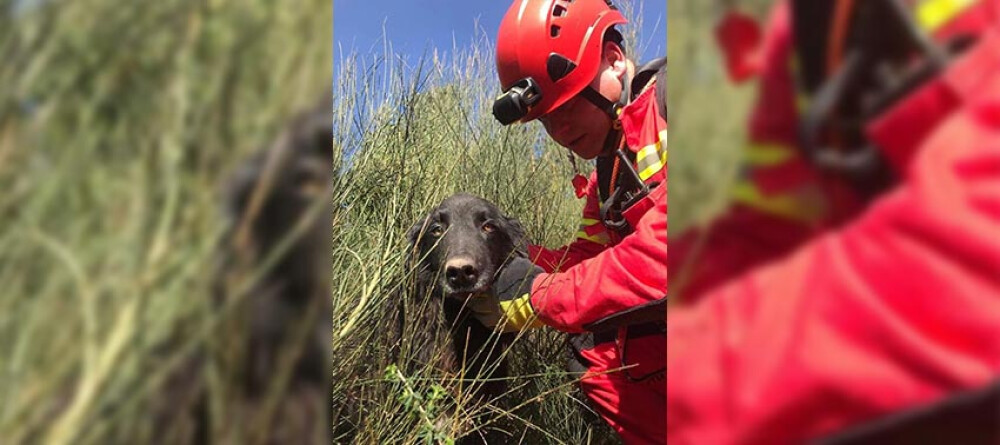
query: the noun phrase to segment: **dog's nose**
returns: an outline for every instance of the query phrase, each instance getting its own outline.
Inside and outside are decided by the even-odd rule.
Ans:
[[[468,258],[454,258],[446,262],[446,277],[450,285],[456,288],[463,288],[472,286],[478,281],[479,273],[472,260]]]

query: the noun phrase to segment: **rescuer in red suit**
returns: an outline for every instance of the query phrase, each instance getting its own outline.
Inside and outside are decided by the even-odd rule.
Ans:
[[[793,0],[777,2],[757,47],[746,57],[747,45],[732,45],[726,58],[737,79],[752,72],[759,77],[759,96],[751,116],[745,169],[733,193],[733,206],[713,223],[671,239],[671,306],[668,316],[667,438],[670,444],[790,443],[825,437],[833,443],[1000,443],[1000,220],[1000,1]],[[720,30],[720,37],[755,34],[741,19],[734,28]]]

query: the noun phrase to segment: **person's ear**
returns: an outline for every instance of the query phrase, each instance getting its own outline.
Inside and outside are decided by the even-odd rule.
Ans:
[[[627,72],[627,61],[623,49],[616,43],[609,41],[604,43],[603,52],[604,63],[606,64],[619,79]]]

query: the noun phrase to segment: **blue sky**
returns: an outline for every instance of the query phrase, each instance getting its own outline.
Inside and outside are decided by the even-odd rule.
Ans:
[[[468,45],[476,31],[476,20],[489,37],[493,39],[503,15],[511,4],[511,0],[334,0],[334,60],[338,60],[340,47],[347,53],[353,48],[362,54],[374,50],[381,52],[381,39],[383,29],[396,51],[412,58],[418,57],[430,48],[447,51],[455,43],[459,48]],[[641,39],[649,42],[646,53],[639,56],[640,62],[666,53],[666,0],[618,0],[615,4],[620,4],[624,1],[631,1],[643,4],[644,20]]]

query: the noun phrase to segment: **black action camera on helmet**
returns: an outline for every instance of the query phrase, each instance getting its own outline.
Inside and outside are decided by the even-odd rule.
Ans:
[[[541,98],[541,92],[536,83],[529,77],[519,81],[496,99],[493,105],[493,116],[503,125],[508,125],[523,118],[528,112],[531,106],[537,103]]]

